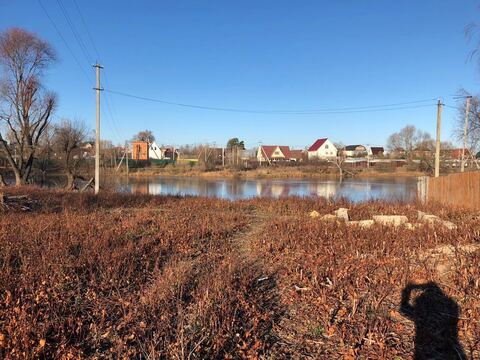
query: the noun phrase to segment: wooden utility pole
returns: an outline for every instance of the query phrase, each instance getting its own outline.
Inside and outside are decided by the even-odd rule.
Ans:
[[[440,100],[438,100],[437,107],[437,122],[436,137],[436,141],[435,162],[435,177],[439,177],[440,165],[440,146],[441,124],[441,119],[442,107],[443,105]]]
[[[466,99],[465,121],[464,128],[463,140],[462,157],[461,168],[461,172],[465,172],[465,150],[467,146],[467,132],[469,119],[470,103],[472,96],[467,96]]]
[[[96,90],[96,131],[95,154],[95,194],[99,194],[100,176],[100,91],[102,90],[100,86],[100,71],[103,67],[97,63],[92,67],[96,68],[96,87],[93,89]]]

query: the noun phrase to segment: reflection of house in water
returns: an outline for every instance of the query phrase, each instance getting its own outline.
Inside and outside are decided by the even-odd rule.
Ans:
[[[285,197],[289,195],[289,185],[285,183],[273,183],[271,186],[271,192],[274,197]]]
[[[257,196],[266,197],[275,197],[275,198],[288,196],[290,192],[290,185],[286,183],[276,182],[273,183],[269,182],[257,182]]]
[[[204,184],[204,190],[202,194],[203,195],[211,197],[215,197],[221,190],[221,185],[219,182],[213,181],[206,181]]]
[[[312,183],[308,184],[308,189],[310,194],[320,197],[330,198],[335,197],[341,185],[341,183],[337,182],[321,182],[319,183]]]
[[[146,182],[134,182],[130,184],[130,188],[132,193],[141,194],[147,194],[149,193],[149,189],[148,185],[150,185]]]
[[[246,185],[244,181],[230,181],[225,183],[226,187],[227,194],[229,197],[238,198],[242,197],[242,196],[245,192],[245,185]]]
[[[156,183],[150,182],[148,185],[148,190],[150,195],[158,195],[162,193],[162,184],[160,183]]]

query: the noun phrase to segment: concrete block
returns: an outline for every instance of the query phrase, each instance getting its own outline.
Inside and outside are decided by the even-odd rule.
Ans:
[[[373,219],[376,223],[382,224],[381,225],[398,227],[400,225],[408,223],[408,219],[406,216],[402,215],[375,215],[374,214]]]

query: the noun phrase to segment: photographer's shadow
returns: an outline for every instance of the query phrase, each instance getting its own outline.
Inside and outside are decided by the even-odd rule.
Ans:
[[[400,308],[400,312],[406,317],[414,322],[416,331],[415,340],[415,350],[414,359],[418,360],[423,359],[467,359],[463,349],[458,339],[458,318],[460,309],[457,303],[443,292],[438,285],[433,282],[429,282],[424,284],[408,284],[402,292],[402,299]],[[419,293],[412,298],[412,291]]]

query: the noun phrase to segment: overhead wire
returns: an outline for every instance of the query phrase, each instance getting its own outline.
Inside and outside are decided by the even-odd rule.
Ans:
[[[91,63],[93,58],[90,53],[87,46],[83,40],[81,36],[77,30],[67,10],[61,0],[57,0],[57,3],[77,43],[87,62],[87,63]],[[117,141],[121,142],[122,135],[120,133],[111,109],[109,98],[108,96],[105,96],[108,114],[107,112],[106,114],[102,107],[102,112],[107,120],[107,124],[112,132],[112,135],[117,138]],[[98,56],[98,51],[96,47],[93,42],[93,39],[87,27],[86,28],[86,23],[80,11],[77,3],[74,3],[85,27],[95,52]],[[67,45],[65,38],[53,20],[46,11],[45,7],[41,4],[43,9],[51,20],[55,27],[58,33]],[[69,48],[72,55],[76,60],[78,64],[79,62],[78,58],[74,54],[70,47]],[[85,73],[85,70],[82,71]]]
[[[354,107],[328,108],[322,109],[298,110],[259,110],[217,107],[207,106],[169,101],[150,97],[141,96],[137,95],[105,88],[105,92],[146,101],[188,108],[192,108],[205,110],[229,112],[244,113],[267,114],[298,115],[327,114],[345,113],[366,112],[385,111],[433,106],[434,104],[419,104],[437,99],[429,99],[419,100],[389,104]],[[410,106],[400,106],[402,105],[412,105]]]
[[[87,35],[92,46],[99,60],[101,58],[98,50],[95,44],[95,42],[87,24],[84,17],[82,12],[76,0],[72,0],[74,4],[85,29],[86,29]]]
[[[57,4],[58,4],[60,9],[64,16],[70,29],[73,34],[75,39],[87,61],[88,62],[90,62],[92,58],[86,46],[81,37],[78,33],[75,26],[61,0],[57,0]]]
[[[84,16],[76,0],[73,0],[74,5],[85,30],[86,30],[87,36],[97,57],[97,60],[100,61],[101,57],[97,47],[96,46],[94,39],[90,31]],[[121,138],[123,134],[121,132],[120,127],[114,115],[114,105],[108,93],[105,93],[105,97],[107,108],[108,114],[112,123],[112,125],[118,137]],[[105,79],[104,81],[107,87],[109,83],[107,73],[104,68],[103,75]],[[58,0],[56,1],[62,1]]]
[[[41,0],[37,0],[42,9],[45,14],[53,26],[55,30],[63,42],[65,46],[70,53],[71,55],[89,83],[91,84],[91,79],[90,77],[83,67],[78,59],[61,32],[55,22],[49,14],[42,2]]]

